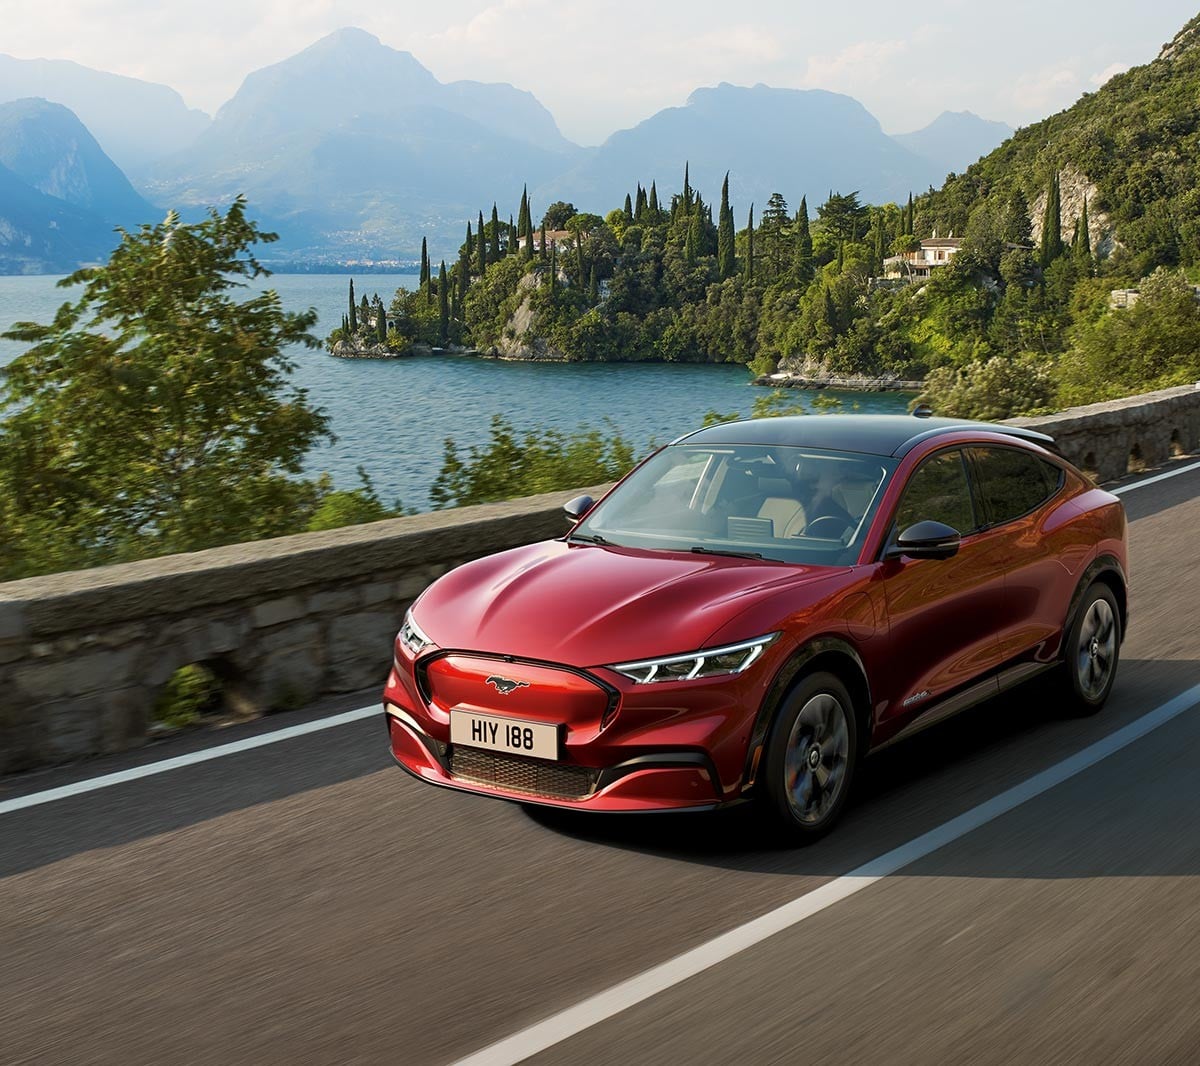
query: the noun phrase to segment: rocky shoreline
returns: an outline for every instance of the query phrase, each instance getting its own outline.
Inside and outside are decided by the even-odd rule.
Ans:
[[[812,390],[830,389],[844,391],[879,392],[920,392],[924,386],[924,381],[900,379],[892,375],[870,376],[861,375],[845,376],[829,374],[804,374],[784,372],[758,376],[752,384],[774,388],[794,388]]]

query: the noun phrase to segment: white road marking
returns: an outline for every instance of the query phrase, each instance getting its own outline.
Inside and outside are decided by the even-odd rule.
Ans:
[[[216,746],[50,789],[0,801],[0,815],[11,812],[162,773],[336,727],[377,715],[382,720],[384,713],[381,701],[378,705],[369,706]]]
[[[1199,683],[1131,723],[1052,766],[936,828],[822,886],[655,967],[615,985],[456,1062],[453,1066],[512,1066],[642,1002],[754,946],[853,895],[1073,777],[1167,723],[1200,702]]]
[[[382,711],[381,707],[371,706],[313,721],[302,725],[286,727],[245,740],[225,744],[106,775],[0,802],[0,814],[6,813],[138,779],[297,737],[356,721]],[[1200,468],[1200,463],[1195,463],[1110,490],[1119,494]]]
[[[1113,494],[1118,495],[1174,477],[1187,472],[1200,469],[1200,461],[1170,470],[1129,484],[1108,490]]]

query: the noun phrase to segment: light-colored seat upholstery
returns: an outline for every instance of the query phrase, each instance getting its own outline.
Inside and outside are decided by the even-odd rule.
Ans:
[[[782,497],[766,497],[758,511],[758,517],[771,520],[773,527],[773,537],[784,538],[796,535],[805,528],[805,512],[801,504],[794,499]]]

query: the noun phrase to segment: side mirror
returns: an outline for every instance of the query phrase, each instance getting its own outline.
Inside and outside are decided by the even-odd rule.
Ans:
[[[562,507],[570,525],[576,523],[594,506],[595,501],[591,496],[582,495],[569,501]]]
[[[960,535],[958,531],[942,523],[930,520],[923,520],[909,527],[901,533],[894,544],[888,548],[885,557],[889,559],[904,556],[917,559],[948,559],[958,552],[960,544]]]

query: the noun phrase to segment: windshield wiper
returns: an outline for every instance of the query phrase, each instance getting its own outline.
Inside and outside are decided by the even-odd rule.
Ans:
[[[689,549],[692,553],[725,556],[750,559],[762,559],[765,557],[761,553],[753,552],[746,552],[729,549],[717,549],[700,546],[693,546]]]
[[[567,538],[568,541],[577,541],[595,544],[602,546],[615,546],[612,542],[600,535],[581,533],[570,533]]]

